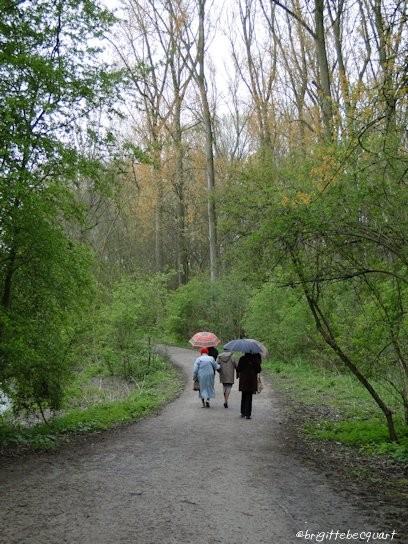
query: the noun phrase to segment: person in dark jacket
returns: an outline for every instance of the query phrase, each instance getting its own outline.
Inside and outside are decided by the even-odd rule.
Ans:
[[[216,347],[212,346],[210,347],[208,347],[208,355],[214,358],[215,362],[216,361],[219,353]]]
[[[258,375],[261,371],[261,354],[245,353],[239,360],[236,372],[239,383],[239,389],[242,393],[241,406],[241,417],[245,417],[247,419],[251,419],[252,409],[252,395],[257,392],[258,380]]]

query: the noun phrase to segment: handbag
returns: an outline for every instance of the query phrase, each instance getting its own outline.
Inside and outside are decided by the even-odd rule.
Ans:
[[[257,378],[257,393],[261,393],[263,389],[263,384],[259,375],[258,373]]]
[[[195,378],[193,384],[193,389],[194,391],[198,391],[200,390],[198,378]]]

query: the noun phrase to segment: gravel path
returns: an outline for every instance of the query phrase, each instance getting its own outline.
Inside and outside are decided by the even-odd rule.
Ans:
[[[364,518],[349,505],[345,497],[331,488],[322,474],[318,473],[291,453],[282,425],[282,409],[267,387],[254,400],[252,421],[242,420],[239,415],[239,394],[234,386],[228,411],[223,408],[221,389],[217,383],[217,396],[210,409],[203,409],[191,387],[191,374],[194,352],[177,348],[168,348],[169,355],[189,376],[186,389],[178,399],[166,407],[159,415],[67,447],[62,451],[7,461],[0,469],[0,542],[6,544],[196,544],[288,544],[306,542],[305,538],[296,538],[297,531],[375,530]]]

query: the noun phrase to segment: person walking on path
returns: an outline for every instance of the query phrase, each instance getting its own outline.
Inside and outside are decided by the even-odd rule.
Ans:
[[[241,417],[245,417],[247,419],[251,419],[252,409],[252,398],[253,394],[256,394],[258,385],[258,375],[261,371],[261,355],[257,353],[245,353],[239,360],[236,373],[239,380],[239,389],[242,393],[241,406]]]
[[[217,361],[220,367],[219,372],[220,377],[220,381],[223,385],[224,399],[224,407],[228,409],[228,401],[231,390],[234,383],[234,377],[237,365],[233,358],[233,353],[224,351],[218,356]]]
[[[210,408],[210,399],[215,397],[214,380],[214,376],[215,372],[219,367],[214,358],[208,355],[208,348],[200,348],[201,355],[195,360],[193,372],[193,379],[199,381],[199,397],[201,398],[203,407]]]
[[[214,346],[210,346],[212,347],[208,347],[208,355],[214,358],[215,362],[216,361],[219,353],[216,347]]]

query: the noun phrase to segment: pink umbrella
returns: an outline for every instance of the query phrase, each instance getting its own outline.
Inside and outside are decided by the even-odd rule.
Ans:
[[[221,342],[215,334],[210,332],[202,331],[203,332],[198,332],[189,340],[190,344],[194,347],[206,347],[217,346]]]

